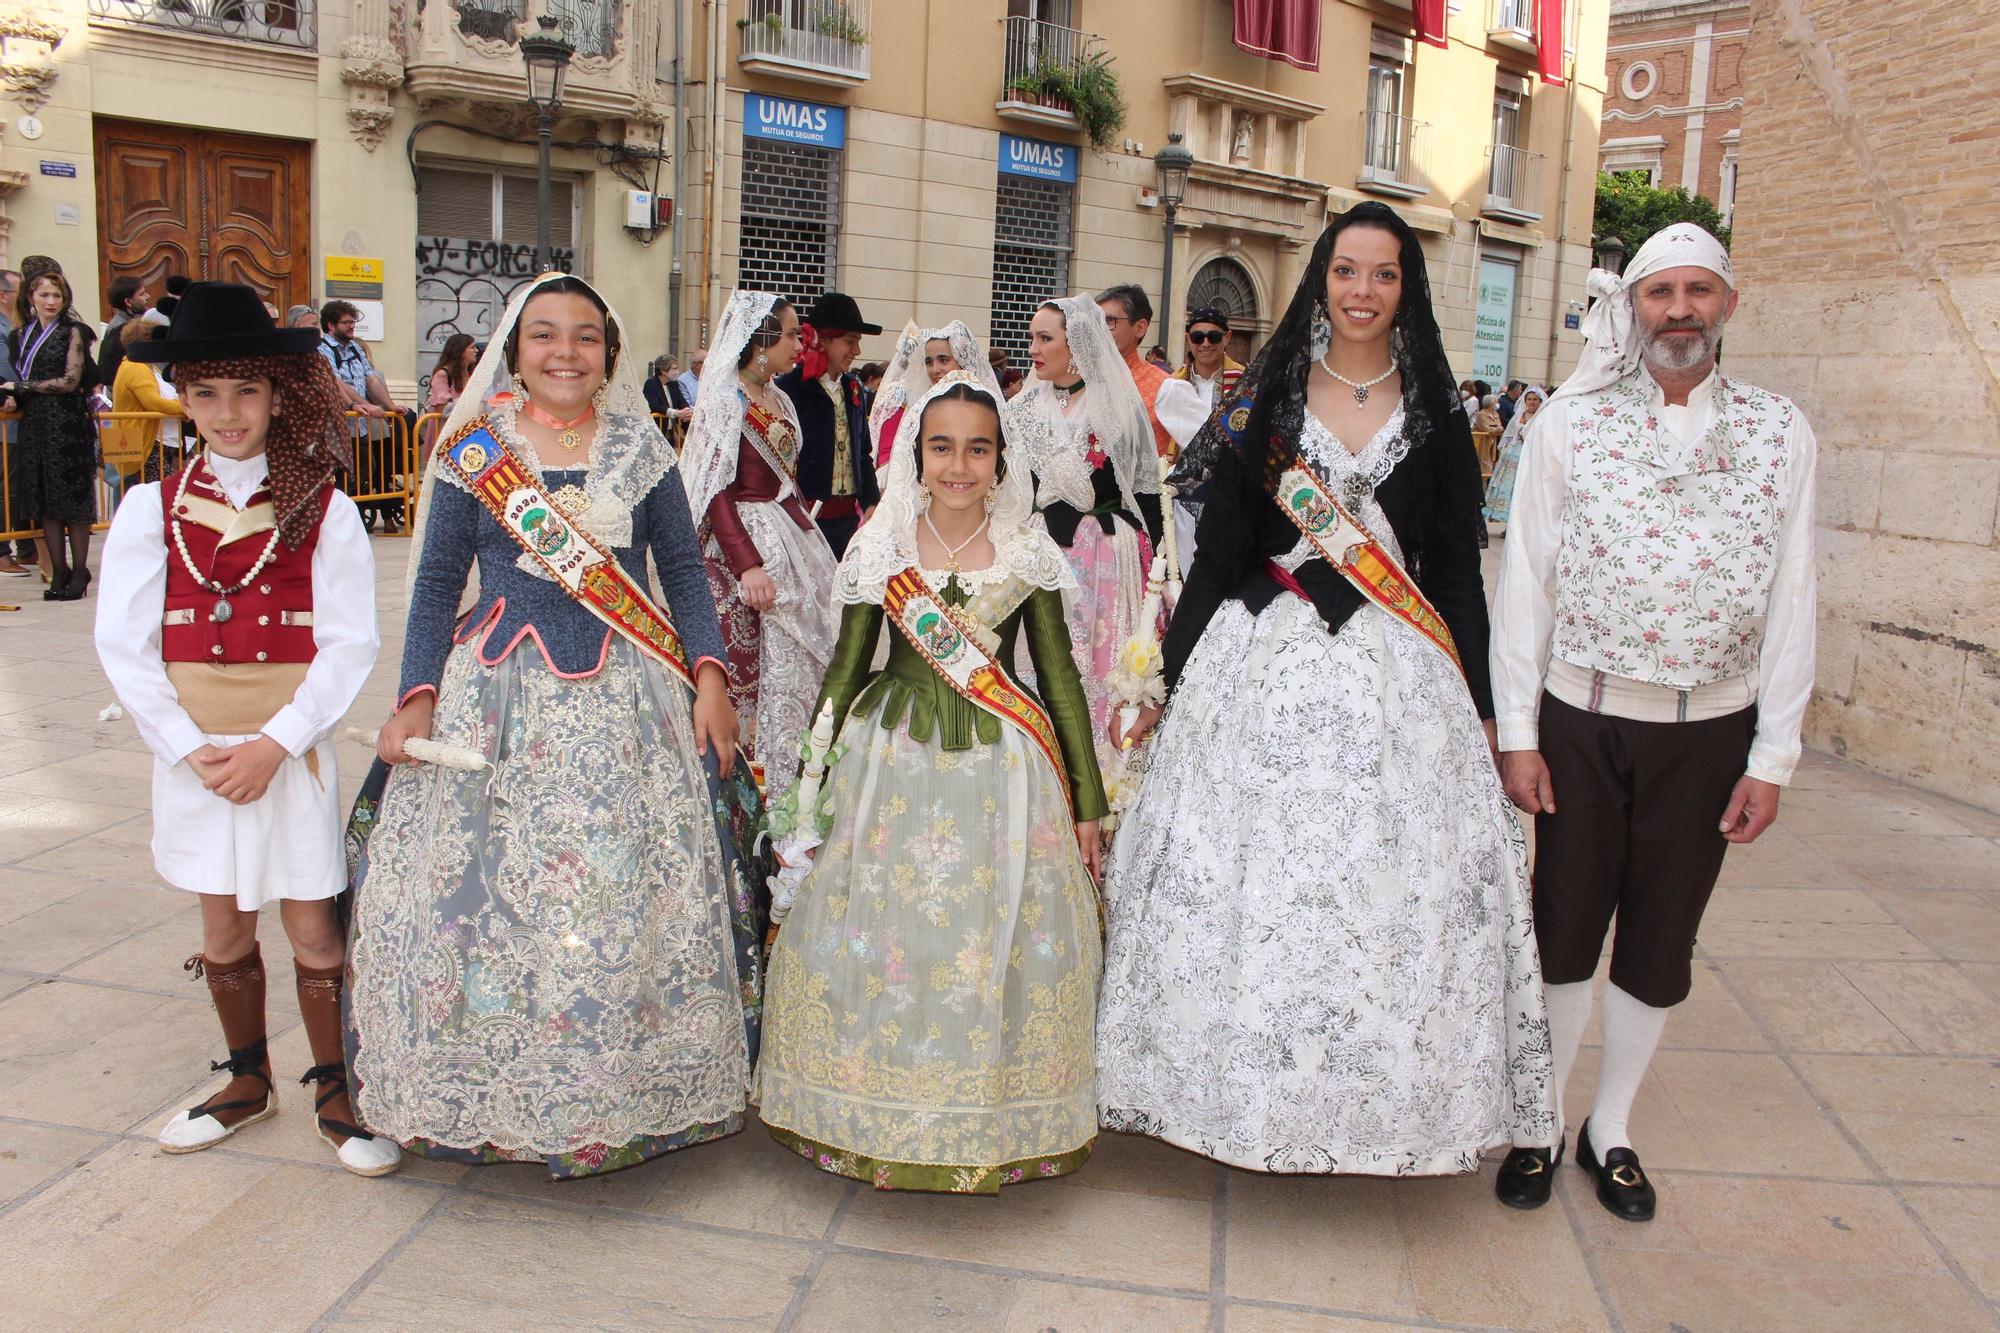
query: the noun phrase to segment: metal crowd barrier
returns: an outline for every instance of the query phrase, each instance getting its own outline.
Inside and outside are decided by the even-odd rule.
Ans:
[[[366,428],[353,431],[353,467],[338,483],[361,508],[365,519],[378,531],[408,534],[419,500],[424,466],[445,417],[441,412],[401,413],[378,419],[349,411],[350,421]],[[200,447],[190,431],[179,449],[159,441],[161,423],[182,420],[148,412],[97,413],[96,530],[107,528],[112,514],[128,487],[174,473],[184,457]],[[15,454],[19,444],[20,414],[0,412],[0,542],[41,537],[37,516],[15,513]],[[653,419],[678,452],[685,436],[685,423],[668,414],[655,413]]]

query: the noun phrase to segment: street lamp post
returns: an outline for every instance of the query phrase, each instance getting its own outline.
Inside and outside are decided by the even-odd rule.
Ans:
[[[537,241],[534,267],[538,274],[552,268],[550,154],[555,118],[561,104],[568,66],[575,48],[557,34],[558,22],[553,16],[545,14],[538,18],[539,33],[518,40],[525,66],[527,97],[538,116]]]
[[[1165,211],[1164,252],[1159,319],[1161,328],[1165,329],[1171,317],[1175,242],[1175,222],[1178,210],[1185,198],[1187,182],[1195,160],[1193,152],[1185,146],[1181,132],[1171,132],[1167,143],[1154,157],[1158,178],[1158,194]],[[1163,346],[1168,340],[1164,331],[1159,337]]]
[[[1608,234],[1594,244],[1593,249],[1596,267],[1616,275],[1620,275],[1627,256],[1627,246],[1616,234]]]

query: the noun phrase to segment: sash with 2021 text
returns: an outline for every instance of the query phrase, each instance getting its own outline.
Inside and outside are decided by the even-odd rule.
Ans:
[[[605,550],[545,493],[539,480],[495,438],[483,420],[473,422],[437,447],[441,456],[500,525],[577,603],[666,667],[692,689],[695,682],[680,638],[669,617]]]

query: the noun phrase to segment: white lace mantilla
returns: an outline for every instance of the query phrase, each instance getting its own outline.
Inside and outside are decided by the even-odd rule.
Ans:
[[[889,580],[918,562],[917,532],[925,504],[915,456],[917,428],[932,398],[964,384],[987,396],[1004,416],[1004,402],[977,377],[962,371],[948,374],[905,414],[888,467],[882,473],[880,506],[851,541],[835,578],[835,597],[841,604],[880,604]],[[995,579],[1012,576],[1029,587],[1057,591],[1074,589],[1075,579],[1066,556],[1035,518],[1029,473],[1010,436],[1007,471],[993,486],[988,535],[996,552],[990,571]],[[978,575],[960,576],[967,585]]]

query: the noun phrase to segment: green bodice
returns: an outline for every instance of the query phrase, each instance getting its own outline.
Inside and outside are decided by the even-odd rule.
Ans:
[[[1077,820],[1101,819],[1109,810],[1095,752],[1088,706],[1074,660],[1060,592],[1026,588],[1012,579],[973,598],[955,578],[938,589],[941,598],[997,634],[999,645],[992,655],[1012,682],[1044,705],[1062,750]],[[907,723],[911,738],[950,751],[997,743],[1005,722],[956,693],[901,634],[889,631],[890,655],[883,671],[870,671],[884,626],[880,604],[856,604],[844,609],[838,642],[813,714],[831,702],[837,730],[852,712],[860,720],[879,709],[878,725],[892,730]],[[1042,690],[1031,690],[1014,676],[1015,649],[1025,629],[1028,652]]]

